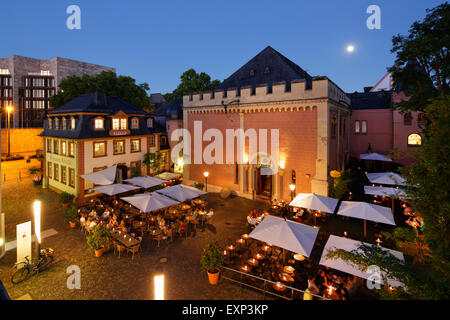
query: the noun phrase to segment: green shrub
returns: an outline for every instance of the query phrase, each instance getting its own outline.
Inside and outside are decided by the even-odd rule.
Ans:
[[[60,195],[60,202],[64,204],[70,203],[74,200],[75,196],[72,194],[67,193],[69,192],[62,192]]]
[[[76,222],[78,218],[78,212],[77,208],[75,204],[71,204],[68,208],[66,208],[64,212],[65,218],[65,222],[67,223],[72,222]]]
[[[210,243],[204,250],[201,259],[201,266],[203,270],[212,272],[219,268],[223,264],[224,260],[222,249],[215,244],[214,243]]]

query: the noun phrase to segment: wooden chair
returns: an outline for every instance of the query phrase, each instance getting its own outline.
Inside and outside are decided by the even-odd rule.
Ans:
[[[166,235],[169,240],[170,237],[170,241],[173,242],[173,228],[167,228],[166,233]]]
[[[139,254],[140,256],[140,251],[141,243],[138,244],[130,248],[127,248],[127,252],[133,253],[132,254],[132,261],[134,258],[134,254]]]
[[[126,247],[122,245],[117,242],[114,242],[115,252],[116,253],[118,254],[120,260],[121,251],[122,252],[128,252]]]
[[[156,236],[155,235],[154,240],[158,242],[158,247],[160,246],[160,242],[163,240],[164,240],[164,236],[165,235],[161,234]]]

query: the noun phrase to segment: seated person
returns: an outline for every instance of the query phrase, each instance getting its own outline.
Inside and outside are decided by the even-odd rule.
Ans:
[[[340,284],[337,289],[336,292],[339,296],[341,300],[349,300],[350,298],[349,292],[348,291],[343,284]]]
[[[322,291],[328,287],[328,279],[324,270],[320,270],[315,282],[316,286]]]
[[[344,286],[347,291],[347,292],[349,295],[350,296],[354,294],[357,288],[356,280],[355,276],[348,276],[344,281]]]
[[[319,294],[320,292],[319,288],[316,285],[314,281],[314,279],[308,279],[308,289],[310,293],[315,294]]]
[[[89,214],[89,217],[91,217],[95,219],[99,218],[98,217],[97,213],[93,208],[92,210]]]
[[[87,229],[90,233],[91,232],[93,228],[97,225],[96,221],[90,218],[89,218],[86,224],[87,225]]]
[[[106,209],[102,215],[102,217],[101,215],[102,220],[107,220],[109,218],[110,214],[110,213],[109,209]]]
[[[81,214],[81,216],[79,220],[80,222],[80,224],[83,228],[85,226],[86,220],[86,214],[82,213],[84,214]]]
[[[120,230],[126,233],[127,231],[128,233],[128,229],[127,228],[124,220],[123,219],[120,223],[119,228]]]

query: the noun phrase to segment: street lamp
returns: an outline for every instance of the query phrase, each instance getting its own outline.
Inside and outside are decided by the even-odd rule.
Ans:
[[[34,225],[36,240],[36,261],[38,261],[40,257],[40,253],[41,233],[41,202],[39,201],[34,201],[33,205],[34,211]]]
[[[205,192],[207,192],[207,179],[209,175],[209,173],[210,172],[206,171],[202,174],[204,174],[205,180]]]
[[[291,183],[289,186],[289,188],[291,191],[291,201],[292,201],[295,195],[295,185]]]
[[[7,113],[7,122],[8,128],[7,132],[8,144],[8,151],[7,156],[10,157],[10,114],[12,110],[13,112],[13,108],[12,106],[8,106],[6,107]]]

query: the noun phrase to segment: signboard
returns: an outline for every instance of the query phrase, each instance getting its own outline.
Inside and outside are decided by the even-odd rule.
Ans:
[[[21,262],[25,261],[25,257],[28,257],[31,261],[32,257],[31,255],[32,253],[32,240],[31,225],[31,221],[23,223],[16,226],[17,242],[17,262]]]

